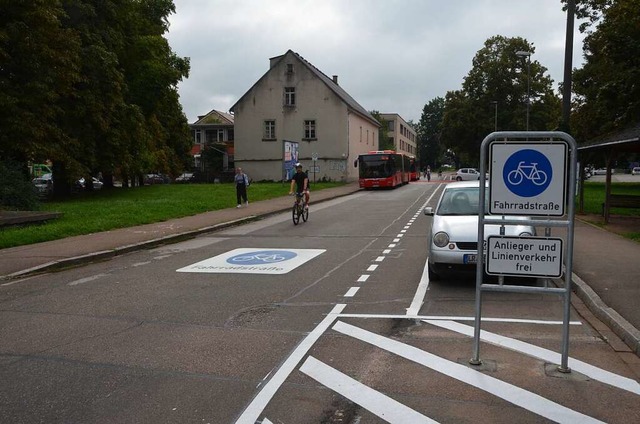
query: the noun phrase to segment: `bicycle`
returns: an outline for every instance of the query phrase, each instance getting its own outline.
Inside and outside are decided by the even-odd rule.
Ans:
[[[518,185],[522,183],[525,179],[531,181],[535,185],[540,186],[545,184],[548,178],[547,174],[543,171],[537,169],[537,163],[532,163],[526,166],[524,161],[520,161],[517,168],[508,173],[507,178],[509,184],[514,185]]]
[[[304,203],[302,200],[304,196],[304,193],[295,193],[296,198],[292,208],[292,217],[294,225],[297,225],[299,222],[301,217],[305,223],[308,219],[309,211],[307,207],[306,209]]]

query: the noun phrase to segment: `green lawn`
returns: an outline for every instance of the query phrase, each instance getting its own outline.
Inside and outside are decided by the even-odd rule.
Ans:
[[[41,210],[63,212],[62,218],[41,224],[11,227],[0,229],[0,249],[58,239],[62,238],[163,221],[210,211],[236,207],[235,184],[172,184],[170,185],[155,185],[125,189],[117,188],[110,190],[98,191],[89,195],[84,195],[61,202],[45,202]],[[289,190],[289,184],[255,182],[248,188],[249,200],[251,202],[287,195]],[[313,183],[313,191],[342,185],[342,183]]]
[[[584,213],[600,216],[602,213],[602,207],[605,197],[605,183],[595,182],[585,182],[584,189]],[[626,194],[640,196],[640,183],[612,183],[611,190],[611,194]],[[640,217],[640,209],[620,208],[611,208],[610,213],[614,215]],[[630,231],[621,233],[622,236],[640,242],[640,233],[634,229],[630,229]],[[603,222],[595,222],[596,224],[607,228]]]

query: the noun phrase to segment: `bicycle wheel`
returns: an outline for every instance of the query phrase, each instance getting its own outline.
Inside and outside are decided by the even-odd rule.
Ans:
[[[521,184],[523,180],[523,176],[521,172],[520,171],[516,169],[508,173],[507,178],[509,184],[513,185],[517,185]]]
[[[302,218],[305,223],[308,219],[309,214],[309,210],[306,208],[304,208],[302,212]]]
[[[535,185],[540,186],[545,184],[547,180],[547,174],[543,171],[536,171],[532,176],[531,180]]]
[[[295,203],[292,209],[292,217],[294,225],[297,225],[299,222],[300,217],[300,213],[298,209],[298,205],[296,204]]]

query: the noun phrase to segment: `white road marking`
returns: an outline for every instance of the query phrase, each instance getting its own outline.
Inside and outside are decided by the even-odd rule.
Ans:
[[[264,419],[263,417],[262,424],[273,424],[270,420],[265,417]]]
[[[397,238],[393,239],[393,242],[396,243],[400,242],[400,238]]]
[[[410,228],[410,227],[411,226],[407,225],[405,226],[404,227],[405,231],[406,230]]]
[[[419,349],[342,322],[338,321],[331,329],[373,345],[450,377],[478,388],[548,419],[561,423],[601,423],[603,422],[551,401],[541,396],[484,374],[460,364],[445,359]]]
[[[560,364],[561,360],[561,354],[516,339],[510,338],[486,331],[482,330],[479,337],[484,341],[514,351],[549,362],[556,364]],[[613,373],[569,357],[568,365],[571,369],[606,384],[640,395],[640,384],[634,380]],[[438,321],[424,320],[424,322],[462,334],[473,337],[474,333],[474,327],[450,321]]]
[[[143,262],[140,262],[132,264],[132,267],[137,267],[146,265],[151,263],[151,261],[147,261]]]
[[[73,286],[93,281],[109,275],[110,274],[101,273],[88,277],[87,277],[73,281],[67,284],[69,286]]]
[[[391,251],[390,249],[386,249],[381,253],[385,254],[385,255],[390,253]]]
[[[385,258],[384,256],[380,256],[376,258],[375,261],[378,262],[382,262]]]
[[[355,295],[360,288],[361,287],[352,287],[346,292],[348,293],[345,293],[344,297],[351,297],[355,296]]]
[[[401,238],[405,235],[401,233],[402,234],[399,234],[395,237]]]
[[[365,274],[362,275],[358,278],[357,282],[366,282],[367,280],[370,276],[371,275]]]
[[[452,316],[412,316],[393,314],[348,314],[340,314],[338,318],[352,318],[375,319],[407,319],[455,321],[467,321],[471,322],[475,320],[475,317]],[[492,322],[523,324],[552,325],[563,325],[563,321],[522,319],[516,318],[501,318],[483,317],[481,321]],[[582,323],[578,321],[570,321],[570,325],[580,326]]]
[[[343,373],[310,356],[306,360],[301,367],[300,371],[332,390],[336,392],[388,422],[401,424],[410,423],[438,423],[429,418],[385,395],[363,384]]]
[[[155,260],[161,260],[172,256],[172,254],[166,254],[164,255],[160,255],[152,258]]]
[[[399,232],[402,234],[403,234],[407,232],[408,231],[404,229]]]
[[[426,296],[426,291],[427,293],[429,283],[428,268],[428,257],[424,266],[422,275],[417,289],[411,304],[407,311],[407,316],[417,316]]]
[[[8,286],[23,282],[24,282],[37,277],[35,274],[34,276],[32,276],[24,278],[6,283],[0,284],[0,286]]]
[[[314,330],[305,337],[288,358],[282,364],[278,370],[264,386],[243,412],[236,422],[236,424],[254,424],[268,403],[280,387],[313,345],[331,325],[346,306],[346,304],[337,304],[332,310],[318,325]]]
[[[392,243],[388,245],[388,248],[395,248],[396,246],[396,244],[394,243]]]
[[[378,265],[374,264],[370,265],[367,269],[367,271],[375,271],[377,269]]]

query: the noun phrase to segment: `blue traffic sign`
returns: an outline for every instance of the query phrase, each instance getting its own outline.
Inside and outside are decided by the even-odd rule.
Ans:
[[[544,192],[551,183],[553,176],[553,168],[548,158],[538,150],[526,149],[514,152],[507,160],[503,168],[503,178],[505,186],[513,193],[521,197],[532,197],[537,196]]]

